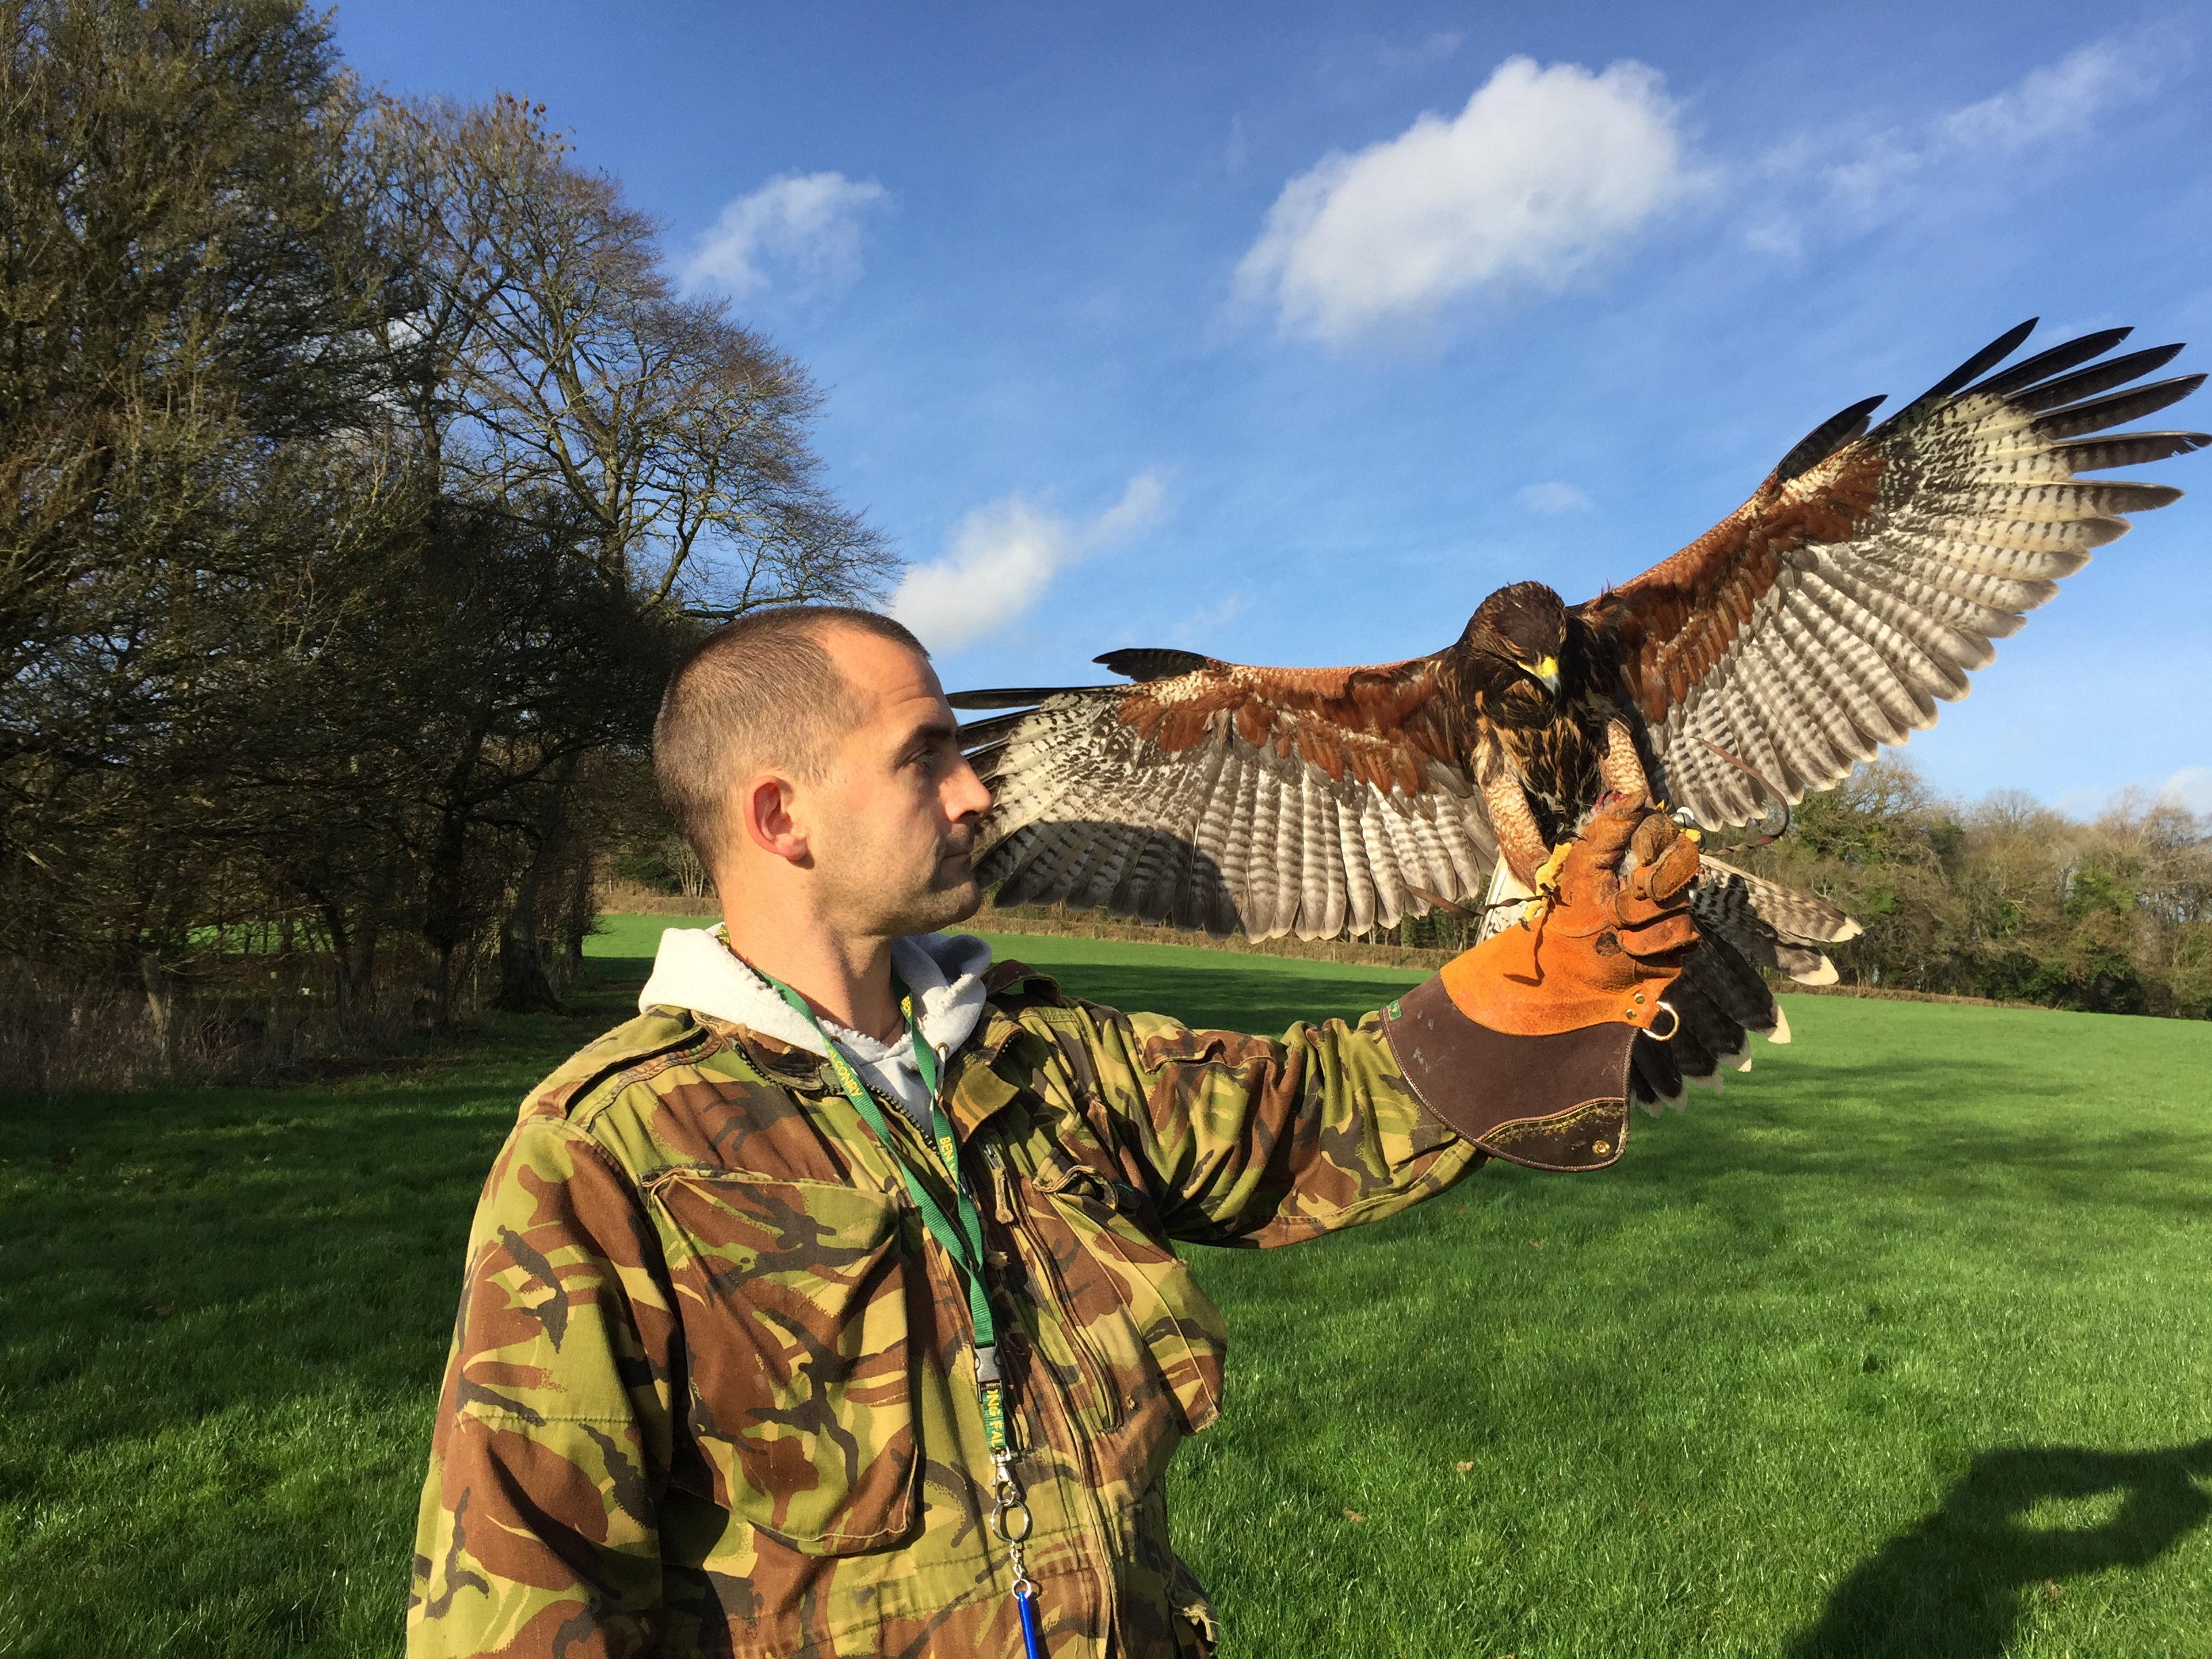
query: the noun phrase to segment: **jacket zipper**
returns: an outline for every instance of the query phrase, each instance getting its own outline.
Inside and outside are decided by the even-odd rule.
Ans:
[[[1120,1396],[1109,1384],[1106,1370],[1090,1345],[1053,1252],[1031,1225],[1024,1206],[1018,1202],[1012,1191],[1012,1179],[1002,1151],[994,1139],[983,1139],[980,1149],[991,1171],[996,1218],[1018,1233],[1027,1245],[1025,1254],[1036,1261],[1050,1285],[1067,1344],[1094,1395],[1103,1404],[1104,1430],[1117,1428],[1122,1419]]]
[[[1062,1450],[1074,1464],[1078,1490],[1066,1507],[1068,1517],[1091,1541],[1081,1566],[1094,1583],[1101,1617],[1108,1627],[1108,1645],[1120,1650],[1122,1615],[1116,1577],[1108,1565],[1115,1551],[1100,1504],[1101,1473],[1091,1432],[1074,1421],[1061,1391],[1049,1389],[1030,1406],[1048,1442],[1053,1437],[1048,1423],[1056,1423],[1065,1438]],[[996,1219],[1027,1240],[1029,1254],[1041,1259],[1061,1310],[1068,1316],[1062,1322],[1071,1351],[1111,1416],[1109,1430],[1120,1425],[1119,1397],[1106,1388],[1104,1370],[1073,1318],[1072,1303],[1049,1251],[1031,1231],[1012,1192],[1012,1177],[998,1141],[982,1138],[979,1146],[991,1173]]]
[[[995,1219],[1002,1224],[1012,1226],[1018,1219],[1013,1203],[1009,1175],[1003,1155],[994,1140],[984,1140],[981,1145],[982,1155],[991,1172]]]

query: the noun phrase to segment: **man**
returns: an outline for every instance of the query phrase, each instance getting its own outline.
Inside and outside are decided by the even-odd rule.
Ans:
[[[1173,1244],[1279,1245],[1389,1214],[1445,1189],[1492,1154],[1545,1168],[1596,1168],[1620,1155],[1629,1042],[1667,1012],[1659,999],[1694,937],[1682,906],[1697,855],[1662,815],[1611,803],[1566,857],[1548,904],[1382,1012],[1261,1040],[1083,1004],[972,938],[939,933],[981,902],[971,858],[988,795],[958,752],[953,718],[921,646],[896,623],[857,611],[796,607],[744,617],[712,636],[671,681],[654,737],[663,793],[717,884],[723,927],[666,933],[636,1019],[580,1053],[526,1102],[481,1198],[421,1514],[409,1625],[413,1655],[1173,1655],[1210,1651],[1215,1615],[1170,1543],[1162,1478],[1176,1444],[1216,1417],[1226,1334]]]

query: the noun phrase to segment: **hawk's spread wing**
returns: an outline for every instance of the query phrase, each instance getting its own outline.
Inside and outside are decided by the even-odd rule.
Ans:
[[[1136,684],[1072,689],[969,692],[951,697],[956,708],[1019,709],[963,727],[963,745],[996,799],[984,822],[981,876],[1002,905],[1062,902],[1225,934],[1240,925],[1250,937],[1327,937],[1427,910],[1412,887],[1451,900],[1478,890],[1497,853],[1480,800],[1459,767],[1435,657],[1362,668],[1279,669],[1232,665],[1182,652],[1126,650],[1097,659]]]
[[[1577,609],[1584,620],[1618,638],[1626,696],[1643,713],[1661,769],[1653,787],[1710,825],[1743,823],[1764,810],[1756,785],[1698,739],[1736,754],[1793,801],[1845,778],[1853,763],[1934,722],[1936,702],[1965,695],[1968,672],[1992,660],[1990,641],[2010,634],[2100,546],[2129,528],[2123,514],[2166,505],[2180,493],[2166,486],[2077,476],[2162,459],[2212,441],[2201,433],[2108,431],[2188,396],[2203,374],[2132,386],[2180,349],[2161,347],[2094,363],[2127,335],[2121,328],[2075,340],[1970,386],[2020,345],[2033,323],[2008,333],[1899,413],[1862,437],[1875,398],[1842,412],[1799,444],[1740,510],[1659,566]]]

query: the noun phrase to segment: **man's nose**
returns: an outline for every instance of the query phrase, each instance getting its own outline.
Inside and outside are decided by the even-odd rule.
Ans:
[[[963,756],[949,779],[950,789],[946,805],[949,817],[957,819],[981,813],[989,808],[994,798],[990,791]]]

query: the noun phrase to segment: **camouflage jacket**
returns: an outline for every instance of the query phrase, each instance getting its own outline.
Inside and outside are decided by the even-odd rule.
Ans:
[[[579,1054],[527,1101],[481,1196],[420,1516],[408,1621],[410,1655],[1020,1655],[1006,1554],[983,1526],[990,1470],[974,1376],[967,1305],[950,1258],[921,1224],[899,1171],[817,1057],[727,1023],[658,1007]],[[1021,1475],[1036,1524],[1028,1553],[1054,1656],[1199,1653],[1213,1632],[1204,1595],[1170,1547],[1162,1476],[1179,1440],[1218,1415],[1226,1332],[1175,1245],[1281,1245],[1390,1214],[1446,1188],[1484,1158],[1420,1103],[1374,1014],[1255,1039],[1064,1000],[1050,980],[1014,963],[996,965],[981,1024],[949,1062],[942,1087],[984,1217]],[[884,1114],[915,1168],[932,1168],[910,1123]]]

